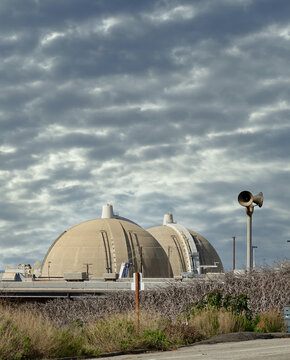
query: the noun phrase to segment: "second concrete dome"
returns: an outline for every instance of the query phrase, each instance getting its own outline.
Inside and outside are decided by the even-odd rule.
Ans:
[[[182,275],[191,277],[195,274],[216,273],[220,273],[224,271],[221,260],[213,246],[203,237],[199,234],[177,223],[173,222],[173,216],[169,213],[164,216],[163,225],[150,228],[147,230],[159,243],[167,254],[171,265],[171,271],[170,276],[178,276]]]

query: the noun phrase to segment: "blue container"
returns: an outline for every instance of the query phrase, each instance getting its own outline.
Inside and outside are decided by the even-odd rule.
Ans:
[[[286,328],[286,332],[289,333],[290,333],[290,306],[285,306],[284,309],[284,321]]]

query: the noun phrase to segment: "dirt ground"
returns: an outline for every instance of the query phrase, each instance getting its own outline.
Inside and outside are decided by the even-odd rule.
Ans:
[[[194,345],[205,344],[213,344],[229,342],[235,342],[252,340],[259,339],[264,339],[283,338],[290,337],[290,333],[266,333],[246,332],[237,332],[239,333],[235,333],[223,334],[215,336],[207,340],[204,340],[194,344]]]

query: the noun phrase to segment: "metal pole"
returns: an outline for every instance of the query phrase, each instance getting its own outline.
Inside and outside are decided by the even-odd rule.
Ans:
[[[250,206],[248,207],[246,207],[247,219],[247,271],[251,271],[253,268],[253,260],[252,251],[253,253],[252,244],[252,216],[254,209],[254,207]]]
[[[138,335],[139,331],[139,295],[140,287],[139,289],[140,280],[140,276],[138,272],[136,272],[135,275],[135,296],[136,314],[136,332]]]
[[[252,217],[248,215],[247,216],[247,271],[251,271],[252,269],[252,232]]]
[[[235,270],[235,241],[236,237],[234,236],[232,237],[233,241],[233,273]]]

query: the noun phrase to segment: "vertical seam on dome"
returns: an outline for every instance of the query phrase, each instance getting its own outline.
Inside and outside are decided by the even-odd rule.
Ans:
[[[107,272],[112,272],[112,264],[111,255],[110,246],[107,233],[105,230],[102,230],[100,231],[102,236],[105,252],[106,258],[106,262],[107,266],[106,268]]]
[[[178,253],[180,265],[181,265],[181,272],[187,271],[186,270],[186,266],[185,261],[181,247],[175,235],[171,235],[172,238],[176,247]]]
[[[121,223],[119,222],[124,234],[125,238],[125,239],[127,250],[128,261],[129,263],[131,258],[132,260],[132,251],[128,237],[127,233],[125,229]],[[132,270],[130,266],[129,271],[130,276],[132,276]]]
[[[134,234],[134,232],[130,230],[127,232],[129,232],[129,236],[132,252],[132,261],[134,272],[137,272],[138,270],[137,263],[137,259],[136,255],[135,248],[133,240],[132,234]]]

